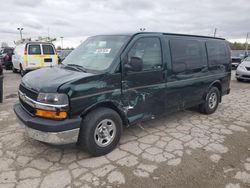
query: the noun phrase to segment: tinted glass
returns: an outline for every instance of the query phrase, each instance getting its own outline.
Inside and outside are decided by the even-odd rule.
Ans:
[[[178,73],[193,70],[202,68],[205,65],[203,60],[201,43],[197,40],[181,39],[171,39],[170,41],[170,45],[172,61],[173,73]]]
[[[82,66],[87,69],[99,71],[101,71],[105,70],[110,67],[114,59],[117,55],[119,51],[124,44],[127,40],[129,36],[94,36],[96,37],[91,37],[89,38],[83,43],[69,54],[63,62],[63,64],[74,64]]]
[[[229,62],[227,56],[227,52],[225,43],[220,41],[207,41],[206,43],[208,58],[209,65],[211,66],[219,64],[224,64],[228,62]]]
[[[143,70],[149,70],[161,68],[162,62],[161,50],[161,46],[159,38],[153,37],[149,37],[151,38],[142,38],[137,41],[129,52],[128,55],[128,61],[130,61],[131,57],[138,57],[142,59],[143,63]]]
[[[3,52],[4,53],[12,54],[13,53],[13,49],[4,49]]]
[[[245,61],[250,61],[250,57],[249,55],[246,59],[245,57]]]
[[[40,55],[41,53],[40,45],[29,45],[28,51],[29,55]]]
[[[43,50],[43,54],[46,55],[54,55],[55,54],[54,49],[51,45],[42,45]]]

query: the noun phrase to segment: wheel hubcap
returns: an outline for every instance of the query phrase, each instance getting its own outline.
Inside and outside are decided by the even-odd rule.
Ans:
[[[110,144],[114,139],[116,132],[116,128],[115,124],[112,120],[108,119],[104,119],[98,124],[95,130],[94,138],[97,145],[101,147],[104,147]]]
[[[209,98],[208,102],[209,104],[209,108],[211,109],[215,108],[215,107],[217,103],[217,97],[216,93],[212,93]]]

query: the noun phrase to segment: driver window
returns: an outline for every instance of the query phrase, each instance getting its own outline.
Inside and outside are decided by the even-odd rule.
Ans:
[[[128,63],[130,63],[131,57],[136,57],[141,59],[143,63],[143,71],[145,71],[159,69],[162,67],[162,63],[161,46],[159,38],[155,37],[144,37],[146,38],[141,38],[138,40],[136,42],[132,48],[130,50],[128,54]]]

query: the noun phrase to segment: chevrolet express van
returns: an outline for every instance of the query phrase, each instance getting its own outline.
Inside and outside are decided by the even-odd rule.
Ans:
[[[124,128],[135,123],[156,118],[161,115],[166,114],[198,105],[200,111],[205,114],[211,114],[216,110],[224,95],[229,94],[229,87],[231,75],[231,61],[228,43],[223,39],[219,38],[163,33],[146,33],[141,33],[93,36],[89,38],[76,49],[58,66],[36,70],[24,76],[19,88],[19,102],[14,105],[14,111],[23,124],[28,136],[39,141],[56,144],[78,143],[83,148],[94,156],[104,155],[114,149],[118,143]]]
[[[23,43],[16,46],[14,51],[14,55],[12,56],[13,66],[13,72],[15,73],[19,71],[23,77],[28,71],[51,66],[54,66],[58,64],[58,59],[54,45],[52,43],[38,42],[29,42],[27,43]]]

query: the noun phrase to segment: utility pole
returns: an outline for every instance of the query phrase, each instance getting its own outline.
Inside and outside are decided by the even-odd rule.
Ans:
[[[246,45],[245,43],[246,47],[245,50],[245,54],[248,55],[248,51],[249,39],[249,32],[247,32],[246,41]]]
[[[49,42],[51,42],[50,37],[50,29],[48,27],[48,38]]]
[[[218,28],[215,28],[214,33],[214,37],[216,37],[217,29]]]
[[[23,28],[17,28],[18,31],[19,29],[21,40],[22,42],[22,32]]]
[[[65,38],[61,36],[60,39],[61,37],[61,47],[63,50],[63,38]]]

